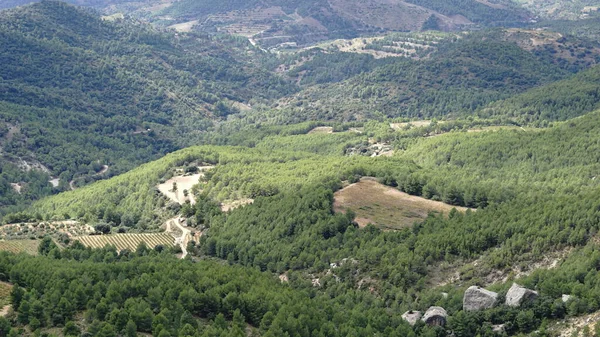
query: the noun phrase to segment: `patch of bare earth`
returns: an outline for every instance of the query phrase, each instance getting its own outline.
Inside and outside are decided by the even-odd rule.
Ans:
[[[430,284],[435,287],[444,286],[448,284],[461,284],[474,278],[481,280],[481,286],[487,286],[499,283],[505,283],[513,279],[517,279],[531,275],[535,270],[544,269],[548,270],[558,267],[567,257],[573,250],[569,247],[564,249],[552,252],[548,252],[542,259],[515,264],[508,268],[502,270],[498,269],[489,269],[484,266],[485,255],[473,261],[459,261],[453,264],[445,262],[430,268],[429,272],[430,278]]]
[[[328,127],[323,126],[319,127],[316,127],[307,133],[310,134],[330,134],[334,133],[333,131],[333,127]]]
[[[410,195],[379,183],[373,178],[362,178],[359,183],[352,184],[334,193],[334,211],[339,213],[351,210],[357,214],[355,220],[361,228],[371,223],[381,228],[394,229],[399,229],[411,226],[414,222],[424,220],[430,212],[447,214],[454,208],[463,213],[468,208],[452,206],[444,203]]]
[[[594,313],[578,317],[569,318],[555,323],[553,327],[552,325],[549,330],[556,332],[555,336],[563,337],[584,336],[581,330],[586,326],[591,330],[589,331],[594,331],[595,326],[597,325],[600,320],[600,311]]]
[[[420,120],[422,121],[417,121],[401,123],[390,123],[390,127],[395,130],[401,130],[405,128],[417,127],[421,127],[430,126],[432,122],[429,120]]]
[[[176,24],[170,26],[168,27],[177,30],[175,31],[182,32],[191,32],[193,27],[199,23],[199,21],[197,20],[192,20],[194,21],[190,21],[182,23]]]
[[[191,191],[192,187],[198,184],[200,178],[204,176],[204,171],[211,169],[214,166],[202,166],[204,167],[199,167],[200,173],[189,175],[184,175],[176,176],[168,180],[161,184],[157,185],[157,187],[160,192],[171,200],[180,204],[184,204],[188,200],[193,204],[195,203],[195,199]]]
[[[22,187],[21,183],[12,183],[10,184],[14,191],[20,194],[23,186]]]
[[[221,203],[221,211],[226,212],[227,212],[240,207],[254,203],[254,199],[246,198],[243,199],[241,199],[229,201],[225,201]]]

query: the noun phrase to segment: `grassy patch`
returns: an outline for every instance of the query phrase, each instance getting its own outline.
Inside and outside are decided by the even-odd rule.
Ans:
[[[398,190],[381,184],[370,178],[364,178],[360,182],[350,185],[343,189],[335,193],[334,211],[339,212],[344,212],[349,209],[356,213],[356,220],[361,227],[365,226],[370,223],[382,228],[395,229],[405,228],[412,225],[414,222],[424,220],[430,212],[448,214],[454,206],[443,203],[409,195]],[[460,211],[465,211],[467,208],[455,207]]]

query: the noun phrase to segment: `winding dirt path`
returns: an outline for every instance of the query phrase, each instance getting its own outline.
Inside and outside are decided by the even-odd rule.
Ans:
[[[166,226],[166,232],[172,232],[172,226],[175,225],[182,233],[180,237],[175,237],[175,245],[179,245],[181,247],[182,253],[181,259],[185,258],[188,254],[187,249],[187,245],[191,238],[191,230],[184,226],[182,222],[180,217],[176,217],[167,221]]]

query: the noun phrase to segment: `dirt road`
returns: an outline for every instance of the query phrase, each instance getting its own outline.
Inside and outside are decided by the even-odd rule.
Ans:
[[[188,254],[187,249],[187,245],[191,238],[191,232],[188,228],[184,226],[180,217],[176,217],[167,221],[166,228],[167,232],[172,232],[173,230],[172,226],[175,225],[182,233],[180,237],[175,237],[175,245],[179,245],[181,247],[182,253],[181,259],[185,258]]]

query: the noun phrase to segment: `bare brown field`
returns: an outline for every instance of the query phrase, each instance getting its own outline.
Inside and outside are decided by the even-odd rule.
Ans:
[[[356,213],[356,221],[361,228],[370,223],[382,228],[391,229],[399,229],[411,226],[414,222],[424,220],[430,212],[447,214],[454,208],[463,212],[468,208],[452,206],[444,203],[410,195],[393,188],[381,184],[372,178],[363,178],[360,182],[350,185],[335,193],[334,198],[334,212],[344,212],[349,209]]]
[[[87,247],[96,248],[102,248],[108,245],[112,245],[116,247],[117,251],[128,249],[132,251],[136,250],[139,244],[143,242],[150,248],[160,245],[167,247],[173,247],[175,239],[170,235],[166,233],[150,233],[148,234],[123,234],[105,235],[83,236],[74,239],[77,240]]]
[[[17,254],[20,253],[26,253],[32,255],[38,255],[38,247],[41,241],[37,240],[4,240],[0,242],[0,251],[5,251]]]

